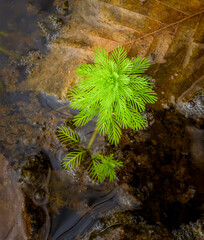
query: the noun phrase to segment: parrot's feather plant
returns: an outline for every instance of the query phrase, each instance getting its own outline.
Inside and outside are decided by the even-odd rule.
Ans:
[[[81,162],[86,151],[84,149],[74,149],[76,150],[72,151],[65,155],[63,159],[62,160],[62,167],[66,169],[72,169],[80,165]],[[57,132],[58,139],[63,143],[71,146],[74,145],[79,145],[80,141],[80,138],[76,131],[72,130],[70,127],[64,126],[59,128]],[[79,146],[77,147],[79,148]]]
[[[64,126],[63,127],[59,127],[57,134],[58,137],[61,142],[70,146],[77,145],[78,148],[66,154],[62,160],[62,164],[61,164],[64,169],[70,169],[70,170],[80,165],[85,155],[89,150],[87,149],[80,149],[80,138],[76,131],[72,130],[70,127]],[[114,180],[116,177],[115,168],[122,166],[123,164],[117,160],[114,160],[113,155],[112,153],[110,156],[104,156],[100,154],[96,154],[91,156],[91,160],[87,169],[89,173],[93,180],[99,182],[99,181],[103,182],[107,176],[107,179],[108,177],[110,182]]]
[[[58,135],[59,140],[63,143],[79,143],[80,141],[78,134],[73,130],[71,128],[67,127],[59,127],[57,135]]]
[[[82,80],[75,84],[73,88],[68,92],[68,98],[70,101],[70,107],[79,110],[79,114],[73,118],[74,123],[77,127],[86,125],[95,116],[97,116],[97,121],[96,128],[88,145],[87,149],[78,149],[73,152],[68,153],[63,159],[62,166],[66,169],[71,169],[80,164],[86,152],[90,151],[90,147],[97,133],[104,135],[108,134],[108,139],[111,144],[118,144],[121,136],[121,129],[129,127],[136,130],[143,129],[147,123],[145,118],[142,114],[145,110],[145,104],[150,103],[154,103],[157,99],[156,94],[152,88],[152,84],[149,78],[143,75],[150,65],[150,61],[146,58],[137,57],[131,60],[127,57],[127,53],[123,46],[119,46],[110,53],[101,48],[97,48],[94,55],[94,64],[82,64],[76,69],[76,73]],[[122,166],[122,162],[114,159],[112,154],[109,156],[104,156],[100,154],[91,155],[91,160],[88,169],[89,174],[94,180],[103,182],[107,178],[111,181],[116,178],[115,168]],[[58,130],[58,138],[64,143],[71,143],[76,144],[80,141],[77,133],[69,128],[63,127]]]
[[[84,154],[85,152],[85,150],[80,149],[76,149],[76,150],[65,155],[65,156],[62,161],[63,161],[62,163],[62,167],[66,169],[66,168],[68,169],[72,169],[80,165]]]
[[[113,50],[111,54],[101,48],[97,49],[94,56],[94,64],[81,64],[76,70],[77,75],[82,79],[80,82],[76,83],[72,90],[68,92],[68,97],[70,101],[70,106],[75,109],[79,109],[79,114],[74,119],[75,126],[83,126],[95,116],[97,116],[97,130],[100,134],[104,135],[108,134],[108,138],[111,144],[118,144],[121,134],[121,128],[125,128],[129,127],[136,130],[144,128],[146,124],[146,118],[140,113],[145,110],[145,103],[154,103],[157,99],[156,94],[152,88],[152,84],[149,78],[141,75],[143,73],[147,70],[150,65],[150,61],[146,58],[136,57],[133,61],[127,58],[127,53],[122,45]]]
[[[92,162],[89,167],[88,170],[89,173],[95,181],[99,181],[103,182],[106,178],[106,177],[110,179],[108,180],[111,182],[116,178],[116,174],[115,169],[117,167],[123,166],[123,163],[118,161],[114,159],[113,154],[112,154],[109,156],[104,156],[100,154],[97,154],[92,156]]]

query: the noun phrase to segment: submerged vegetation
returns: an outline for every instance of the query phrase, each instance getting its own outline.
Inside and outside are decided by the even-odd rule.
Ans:
[[[100,154],[97,154],[92,156],[92,162],[89,169],[88,169],[90,174],[95,181],[99,180],[102,182],[104,181],[106,177],[110,179],[109,180],[110,182],[114,180],[116,177],[115,168],[118,167],[123,166],[123,163],[118,161],[119,160],[114,160],[113,154],[112,154],[109,156],[104,156]]]
[[[113,155],[112,153],[110,156],[104,156],[100,154],[92,155],[91,156],[89,148],[85,149],[80,143],[80,138],[76,132],[68,127],[61,127],[60,129],[59,127],[57,134],[60,141],[72,147],[76,147],[75,149],[66,154],[62,160],[62,167],[65,169],[72,169],[80,165],[83,160],[85,164],[86,162],[87,156],[92,159],[89,161],[87,169],[90,176],[95,181],[99,181],[103,182],[107,176],[108,179],[109,177],[110,182],[114,180],[116,177],[115,168],[119,167],[123,165],[123,163],[118,161],[119,160],[114,160]]]
[[[68,93],[71,107],[79,110],[79,114],[75,116],[73,121],[76,126],[85,126],[94,116],[98,116],[96,128],[90,141],[87,150],[81,149],[77,149],[67,154],[63,159],[62,166],[66,169],[72,169],[76,166],[79,166],[85,154],[90,148],[98,132],[104,136],[108,133],[108,139],[111,144],[118,145],[121,135],[121,129],[129,127],[136,130],[144,129],[147,122],[142,112],[145,111],[145,104],[150,103],[154,103],[157,99],[156,94],[153,89],[149,77],[141,75],[146,71],[150,65],[150,61],[146,58],[137,57],[132,60],[127,57],[127,53],[123,46],[119,46],[109,54],[105,49],[97,48],[94,55],[94,64],[83,64],[76,69],[76,73],[82,80],[76,84]],[[103,182],[107,176],[111,182],[116,177],[115,168],[123,165],[122,163],[114,159],[112,154],[109,156],[104,156],[100,154],[92,155],[88,170],[90,175],[94,180]],[[79,143],[79,135],[70,128],[64,127],[58,130],[58,138],[64,143],[70,143],[74,144]]]
[[[98,132],[104,136],[104,135],[108,134],[108,139],[111,144],[118,144],[121,134],[121,128],[125,128],[129,127],[136,130],[143,129],[146,124],[145,117],[140,113],[145,110],[145,103],[154,103],[157,99],[156,94],[152,89],[152,84],[149,78],[140,74],[144,73],[150,65],[150,61],[146,58],[136,57],[133,61],[127,58],[127,53],[122,45],[113,50],[111,54],[101,48],[96,49],[94,57],[94,64],[83,64],[76,69],[76,73],[82,80],[76,84],[68,94],[68,97],[71,102],[71,107],[80,111],[78,115],[73,119],[76,126],[83,126],[91,120],[95,115],[98,118],[96,127]]]

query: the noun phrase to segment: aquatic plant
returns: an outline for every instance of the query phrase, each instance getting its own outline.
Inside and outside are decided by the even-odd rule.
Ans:
[[[74,117],[74,124],[77,126],[83,126],[91,120],[94,116],[98,116],[96,127],[97,131],[104,136],[104,135],[108,134],[108,139],[111,144],[118,144],[121,134],[121,128],[125,128],[129,127],[136,130],[143,129],[146,124],[146,118],[141,114],[145,109],[145,103],[154,103],[157,99],[156,94],[153,90],[149,77],[140,75],[148,69],[150,62],[147,58],[136,57],[133,61],[127,58],[127,53],[122,45],[114,49],[110,54],[105,50],[101,48],[97,48],[94,55],[94,64],[82,64],[76,69],[76,73],[82,80],[74,85],[74,87],[69,91],[67,96],[70,101],[70,107],[79,110],[79,114]]]
[[[73,130],[69,127],[63,126],[65,127],[59,127],[58,132],[57,130],[57,135],[60,141],[65,144],[70,145],[77,145],[78,143],[78,149],[76,149],[73,151],[72,151],[65,155],[65,156],[62,160],[62,167],[66,169],[72,169],[80,165],[84,154],[86,152],[84,149],[80,149],[79,142],[80,144],[80,138],[78,134]]]
[[[67,154],[65,156],[62,161],[62,167],[64,167],[66,169],[72,169],[80,165],[82,160],[82,158],[85,152],[85,150],[78,149],[74,150],[74,151]]]
[[[106,178],[109,178],[109,181],[112,182],[116,177],[115,167],[116,168],[124,165],[123,164],[123,163],[119,161],[114,159],[113,154],[109,155],[111,156],[104,156],[100,154],[97,154],[92,156],[92,161],[88,169],[89,173],[95,181],[99,181],[103,182]]]
[[[76,166],[79,166],[86,152],[90,152],[90,148],[95,138],[97,133],[104,135],[108,134],[108,139],[111,144],[118,144],[121,134],[121,128],[131,128],[137,130],[144,128],[147,123],[145,118],[142,113],[145,109],[145,104],[156,102],[157,98],[155,93],[152,88],[152,84],[149,77],[141,75],[149,68],[150,62],[147,58],[136,57],[132,61],[127,57],[127,53],[123,46],[119,46],[110,53],[101,48],[97,48],[94,55],[94,63],[90,64],[81,64],[76,70],[77,74],[82,80],[74,85],[67,95],[70,101],[70,107],[79,110],[79,114],[73,118],[74,125],[79,126],[83,126],[91,120],[94,116],[98,116],[96,128],[89,142],[87,149],[79,147],[65,156],[62,161],[62,166],[66,169],[72,169]],[[96,181],[103,181],[107,178],[111,181],[116,178],[115,168],[124,165],[119,161],[114,159],[112,154],[109,156],[104,156],[100,154],[92,155],[88,169],[90,176]],[[69,128],[63,127],[58,130],[58,138],[64,143],[78,144],[80,140],[76,132]]]
[[[59,127],[57,134],[57,135],[59,139],[62,143],[79,143],[80,141],[80,139],[78,135],[75,131],[68,127]]]
[[[59,127],[58,132],[57,130],[57,135],[60,141],[65,144],[72,146],[77,146],[77,149],[75,149],[67,154],[66,154],[62,160],[62,164],[61,164],[64,169],[72,169],[80,165],[85,156],[86,153],[90,154],[89,148],[85,149],[84,147],[80,145],[80,138],[77,133],[77,132],[73,130],[69,127],[63,126],[65,127]],[[123,165],[123,163],[119,161],[114,159],[112,154],[109,156],[104,156],[100,154],[96,154],[91,156],[90,157],[89,165],[87,169],[90,175],[94,181],[98,181],[103,182],[108,177],[110,182],[114,180],[116,176],[115,168],[119,167]]]

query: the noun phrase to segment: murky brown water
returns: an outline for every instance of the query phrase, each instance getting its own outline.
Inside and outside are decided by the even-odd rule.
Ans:
[[[203,77],[203,3],[195,0],[190,3],[180,3],[161,1],[115,1],[111,0],[97,1],[81,0],[71,1],[43,1],[2,0],[0,11],[0,61],[1,65],[0,76],[0,163],[1,167],[0,186],[0,240],[36,239],[40,240],[85,239],[144,239],[199,239],[203,238],[204,194],[204,150],[204,129],[203,118],[204,114]],[[74,71],[75,67],[82,62],[91,61],[95,46],[102,46],[110,51],[119,44],[124,44],[127,48],[129,57],[140,55],[149,57],[153,63],[148,73],[152,76],[159,99],[158,103],[147,108],[148,128],[139,132],[124,129],[120,144],[116,147],[108,145],[102,137],[98,137],[93,147],[96,152],[101,150],[107,153],[114,153],[116,157],[124,162],[124,166],[118,173],[118,180],[114,183],[94,184],[83,168],[67,172],[61,169],[60,163],[62,158],[68,151],[66,147],[61,145],[55,134],[57,127],[63,124],[66,119],[71,119],[76,112],[68,108],[68,101],[55,98],[65,99],[65,94],[73,79],[77,81]],[[94,129],[96,118],[90,124],[77,130],[85,146]]]

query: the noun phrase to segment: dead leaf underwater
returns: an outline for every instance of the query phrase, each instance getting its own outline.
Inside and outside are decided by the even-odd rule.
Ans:
[[[152,62],[151,67],[147,74],[156,80],[156,88],[159,98],[159,102],[156,107],[169,103],[172,95],[176,99],[203,75],[203,64],[204,60],[203,49],[204,17],[204,2],[200,0],[187,0],[183,1],[167,0],[101,0],[75,0],[70,3],[72,10],[70,22],[61,31],[58,39],[52,42],[49,53],[42,59],[37,62],[35,70],[23,84],[24,89],[32,89],[56,95],[60,98],[65,98],[67,90],[73,82],[77,81],[75,70],[76,66],[82,63],[89,62],[93,55],[93,51],[98,45],[109,51],[121,44],[125,46],[128,52],[129,57],[134,57],[138,55],[149,57]]]

